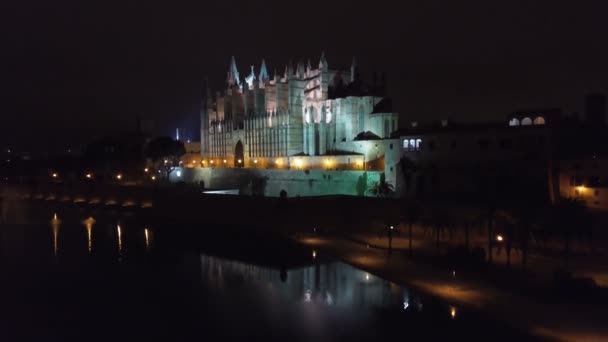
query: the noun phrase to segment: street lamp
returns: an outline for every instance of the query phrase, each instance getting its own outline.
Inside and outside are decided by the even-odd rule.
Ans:
[[[122,178],[122,174],[117,174],[116,177],[117,180],[121,180]]]
[[[149,169],[148,168],[144,168],[144,172],[147,173],[149,172]]]
[[[502,242],[503,240],[503,236],[499,234],[496,238],[498,242]]]
[[[92,178],[92,174],[90,173],[88,173],[84,176],[88,179],[91,179]]]
[[[56,173],[52,173],[52,178],[57,178],[58,176],[58,174]]]

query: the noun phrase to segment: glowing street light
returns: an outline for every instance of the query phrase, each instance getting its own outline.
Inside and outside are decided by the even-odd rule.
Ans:
[[[313,259],[316,258],[316,251],[314,250],[313,249],[312,254]]]
[[[122,174],[117,174],[116,177],[117,180],[121,180],[122,178]]]
[[[239,163],[237,164],[239,164],[243,163],[242,162],[241,158],[240,160],[239,158],[237,162]]]
[[[455,319],[457,311],[456,312],[456,307],[452,306],[450,308],[450,315],[452,319]]]
[[[92,174],[90,173],[88,173],[84,176],[88,179],[91,179],[92,178]]]
[[[226,158],[225,160],[224,158],[223,163],[226,164],[227,162]]]
[[[154,174],[151,178],[151,180],[154,180],[152,181],[156,180],[156,176]]]
[[[496,239],[497,239],[498,242],[502,242],[503,240],[503,236],[501,235],[497,235]]]
[[[393,230],[394,228],[395,227],[391,225],[390,228],[390,230]]]
[[[210,160],[210,164],[214,164],[214,160]]]
[[[258,162],[258,160],[256,159],[254,159],[254,164],[257,164]]]
[[[165,166],[167,164],[168,162],[168,161],[166,158],[164,161]]]
[[[57,178],[58,176],[58,174],[56,173],[52,173],[52,178]]]
[[[149,172],[149,169],[148,168],[144,168],[144,172],[147,173]]]

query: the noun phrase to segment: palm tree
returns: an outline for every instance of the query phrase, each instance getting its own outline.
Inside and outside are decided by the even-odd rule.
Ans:
[[[436,244],[436,251],[439,255],[440,245],[440,235],[441,231],[447,229],[450,224],[449,215],[446,209],[434,208],[432,216],[432,226],[435,232]]]
[[[408,224],[408,241],[409,239],[408,248],[408,253],[410,257],[413,255],[412,242],[412,229],[413,223],[418,221],[420,214],[420,210],[414,202],[408,202],[404,207],[404,218]]]
[[[556,231],[562,237],[564,244],[564,248],[563,252],[564,264],[567,269],[568,266],[570,252],[571,241],[574,235],[583,231],[589,223],[588,216],[584,204],[580,199],[567,197],[559,197],[553,206],[551,216],[551,224]]]
[[[381,173],[379,181],[374,183],[370,188],[368,191],[371,194],[378,197],[390,197],[395,193],[393,185],[387,182],[386,181],[385,174]]]

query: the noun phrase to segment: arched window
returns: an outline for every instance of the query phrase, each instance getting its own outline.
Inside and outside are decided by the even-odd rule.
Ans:
[[[540,116],[535,118],[533,123],[535,124],[533,125],[543,125],[545,124],[545,120],[544,117]]]
[[[417,139],[416,142],[416,150],[419,150],[420,149],[421,139]]]
[[[528,117],[526,117],[521,120],[521,125],[532,125],[532,119]]]
[[[409,145],[409,149],[412,150],[416,148],[416,140],[412,139],[410,139]]]
[[[516,118],[514,118],[509,121],[509,126],[518,126],[520,125],[520,121]]]
[[[404,139],[403,143],[403,147],[404,149],[408,149],[409,145],[409,143],[407,139]]]

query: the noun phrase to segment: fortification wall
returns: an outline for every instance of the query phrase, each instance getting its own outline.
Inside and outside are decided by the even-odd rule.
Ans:
[[[379,181],[381,172],[375,171],[348,171],[326,170],[276,170],[252,169],[203,168],[184,168],[171,172],[170,181],[175,183],[179,182],[200,184],[203,182],[205,188],[216,189],[239,189],[244,194],[255,193],[270,197],[278,197],[282,189],[286,191],[288,197],[305,196],[336,195],[367,195],[367,191],[373,183]]]

